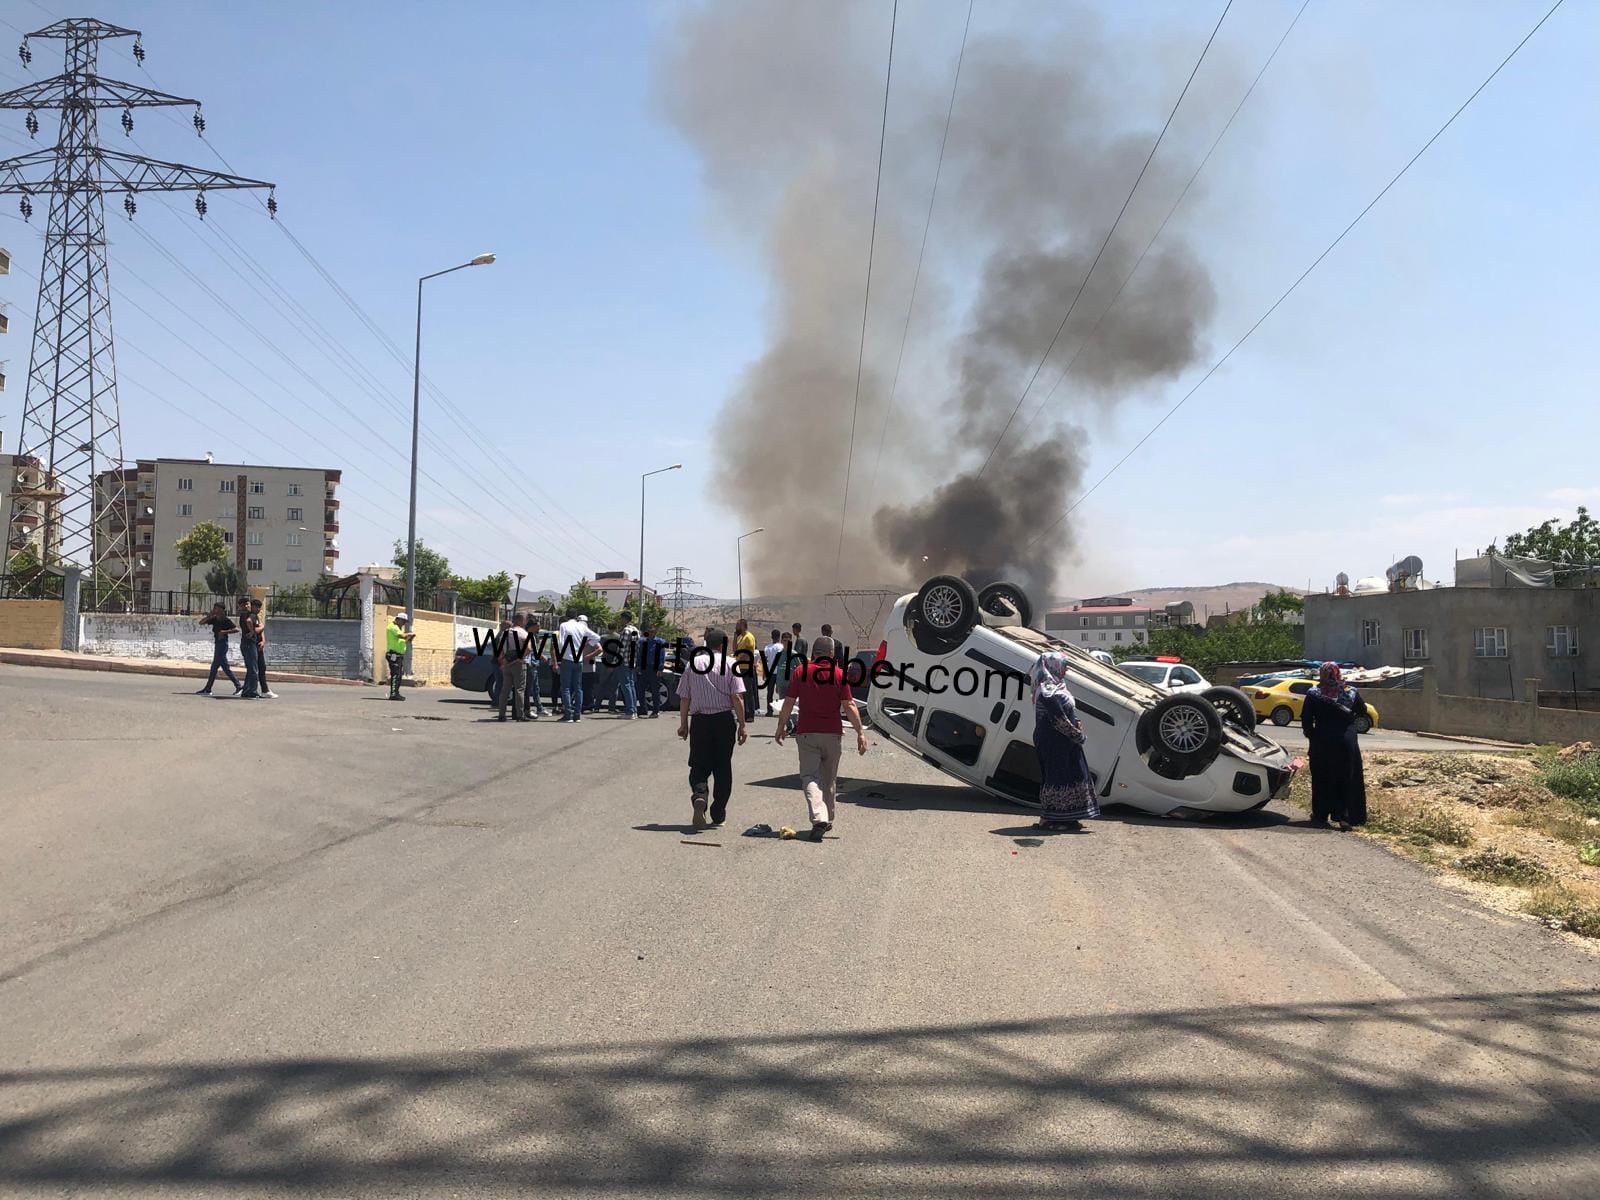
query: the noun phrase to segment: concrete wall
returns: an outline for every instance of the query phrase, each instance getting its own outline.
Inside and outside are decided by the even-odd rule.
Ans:
[[[7,599],[0,601],[0,646],[25,649],[61,649],[63,640],[62,617],[63,605],[61,600]]]
[[[199,625],[195,618],[136,614],[112,614],[84,613],[80,619],[80,652],[90,654],[210,663],[214,641],[210,629]],[[269,679],[271,670],[343,678],[358,678],[360,669],[360,621],[273,617],[269,612],[267,626]],[[237,636],[231,638],[230,661],[242,665]]]
[[[1540,706],[1535,699],[1522,700],[1484,699],[1439,692],[1432,672],[1425,672],[1421,688],[1375,689],[1363,693],[1363,698],[1378,710],[1380,727],[1514,742],[1570,744],[1579,740],[1600,741],[1600,712],[1584,712]],[[1531,678],[1521,681],[1521,695],[1532,698],[1538,696],[1538,681]]]
[[[1446,588],[1365,596],[1308,595],[1305,605],[1307,657],[1359,662],[1363,665],[1426,666],[1442,694],[1508,700],[1518,699],[1523,678],[1537,676],[1545,690],[1579,692],[1600,686],[1600,588]],[[1504,658],[1479,658],[1474,655],[1474,630],[1483,627],[1505,627],[1509,652]],[[1546,652],[1546,627],[1564,624],[1578,629],[1578,656],[1549,657]],[[1429,655],[1422,660],[1403,657],[1404,629],[1427,629]],[[1363,621],[1379,621],[1379,644],[1370,648],[1362,645]]]

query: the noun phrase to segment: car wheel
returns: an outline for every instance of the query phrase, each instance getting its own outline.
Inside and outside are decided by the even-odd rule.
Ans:
[[[1222,744],[1222,723],[1217,711],[1207,699],[1191,694],[1176,694],[1161,700],[1144,713],[1136,727],[1136,747],[1156,773],[1172,779],[1184,778],[1202,771],[1215,760]]]
[[[1372,728],[1372,722],[1370,718],[1366,716],[1360,716],[1353,723],[1354,728],[1358,734],[1367,734]]]
[[[1293,711],[1287,706],[1281,705],[1274,708],[1270,714],[1270,718],[1274,725],[1281,727],[1288,726],[1293,721]]]
[[[1223,719],[1247,731],[1253,730],[1257,723],[1257,717],[1251,702],[1243,691],[1234,687],[1219,685],[1205,690],[1199,694],[1214,706]]]
[[[908,609],[908,626],[918,649],[926,653],[944,653],[960,644],[978,621],[977,595],[971,585],[959,576],[942,575],[933,577],[924,583]]]
[[[1031,605],[1026,594],[1020,586],[1009,582],[1000,581],[988,585],[977,592],[977,606],[984,614],[1005,619],[1020,626],[1029,627],[1032,621]]]

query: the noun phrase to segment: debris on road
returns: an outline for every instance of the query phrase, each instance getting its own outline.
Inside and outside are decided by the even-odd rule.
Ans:
[[[774,836],[774,831],[770,825],[763,823],[759,823],[752,826],[745,831],[742,836],[749,837],[767,837]]]
[[[694,839],[680,839],[680,844],[695,846],[721,847],[722,843],[717,843]]]

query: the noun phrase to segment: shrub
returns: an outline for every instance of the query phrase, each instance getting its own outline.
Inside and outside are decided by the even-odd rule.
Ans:
[[[1589,937],[1600,938],[1600,889],[1593,886],[1551,883],[1537,889],[1524,907],[1524,911],[1539,918],[1548,925]]]
[[[1530,886],[1550,880],[1550,871],[1537,861],[1509,852],[1487,848],[1455,860],[1452,865],[1468,877],[1485,882],[1505,885]]]
[[[1436,842],[1456,846],[1468,846],[1473,840],[1472,826],[1442,806],[1430,804],[1417,805],[1400,802],[1384,802],[1369,809],[1368,825],[1372,831],[1389,835],[1401,840],[1420,845]]]
[[[1546,758],[1540,765],[1541,780],[1552,793],[1572,801],[1588,812],[1600,815],[1600,755],[1585,755],[1568,759]]]
[[[1600,842],[1592,842],[1581,845],[1578,852],[1580,861],[1585,865],[1600,866]]]

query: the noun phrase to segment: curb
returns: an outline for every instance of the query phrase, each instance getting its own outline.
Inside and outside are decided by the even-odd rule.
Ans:
[[[159,676],[204,679],[209,673],[209,665],[181,663],[135,663],[89,657],[68,658],[15,650],[0,649],[0,663],[23,666],[139,674]],[[269,679],[290,682],[362,687],[369,686],[366,681],[283,672],[272,669],[269,662]]]

